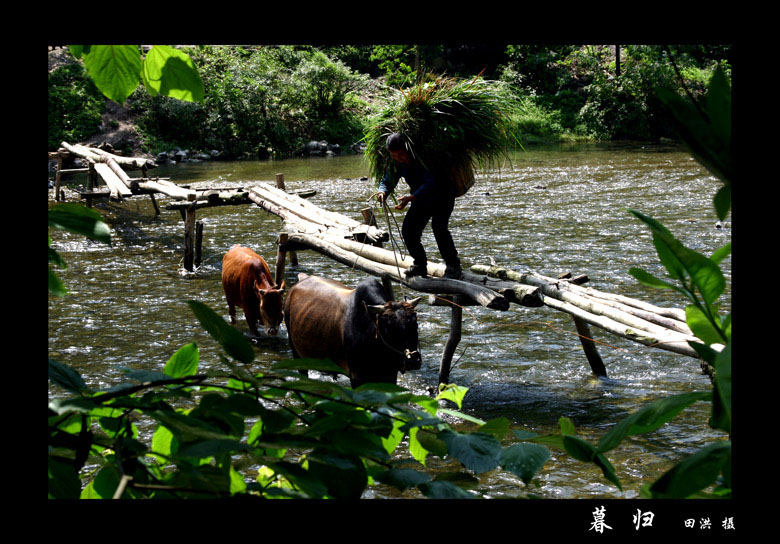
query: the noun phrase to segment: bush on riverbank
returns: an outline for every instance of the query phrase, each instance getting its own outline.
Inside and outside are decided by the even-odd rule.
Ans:
[[[670,121],[654,94],[661,85],[699,96],[717,64],[730,74],[731,46],[619,46],[619,63],[616,46],[544,45],[503,46],[330,46],[197,46],[181,48],[191,57],[205,85],[204,102],[192,103],[161,96],[151,97],[141,85],[126,102],[143,136],[142,150],[152,154],[177,148],[221,151],[222,158],[288,156],[300,153],[309,141],[327,141],[346,149],[362,138],[370,116],[385,108],[388,87],[404,87],[414,81],[415,69],[458,77],[472,77],[477,74],[508,83],[525,107],[513,117],[524,143],[561,141],[566,139],[653,140],[675,137]],[[100,128],[97,99],[76,83],[60,84],[62,74],[50,73],[49,145],[52,150],[64,139],[83,140]]]
[[[186,103],[163,96],[151,97],[141,87],[130,97],[131,110],[139,116],[139,126],[147,141],[147,151],[153,153],[169,150],[174,147],[221,150],[223,157],[234,158],[250,155],[263,157],[270,153],[282,156],[294,155],[310,140],[325,140],[352,144],[362,137],[363,123],[367,107],[353,92],[365,85],[365,78],[313,48],[297,48],[290,46],[245,48],[241,47],[199,46],[185,49],[198,68],[205,87],[205,100],[201,103]]]
[[[105,99],[90,78],[81,64],[74,63],[61,66],[49,74],[48,83],[48,150],[56,150],[62,141],[82,141],[99,130],[101,122],[101,115],[105,109]]]

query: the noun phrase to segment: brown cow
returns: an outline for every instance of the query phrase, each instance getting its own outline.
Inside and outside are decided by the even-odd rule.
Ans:
[[[355,290],[333,280],[308,275],[291,288],[285,301],[284,317],[290,343],[295,358],[329,358],[349,372],[352,388],[370,382],[396,383],[397,373],[421,368],[421,358],[418,348],[418,331],[415,307],[420,298],[407,302],[392,301],[380,283],[372,278],[361,281]]]
[[[283,301],[284,279],[280,287],[274,282],[269,268],[264,258],[248,248],[235,245],[223,256],[222,281],[232,325],[236,323],[236,306],[242,308],[251,333],[255,336],[259,336],[257,325],[262,321],[267,334],[273,336],[278,334],[279,325],[283,316]]]

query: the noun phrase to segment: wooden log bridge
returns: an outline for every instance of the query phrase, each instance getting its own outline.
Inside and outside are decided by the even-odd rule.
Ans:
[[[463,306],[478,305],[500,311],[507,310],[512,303],[528,307],[546,306],[571,315],[592,371],[596,376],[607,376],[606,369],[593,341],[589,324],[641,344],[693,357],[699,357],[687,343],[695,338],[685,322],[684,310],[663,308],[630,298],[599,291],[580,285],[588,280],[587,276],[551,278],[534,273],[521,273],[494,266],[477,265],[464,272],[459,280],[444,279],[445,264],[428,262],[428,278],[407,278],[404,273],[414,261],[380,246],[389,239],[389,233],[377,227],[369,209],[363,210],[364,222],[360,223],[343,215],[325,210],[269,184],[260,184],[249,189],[249,198],[261,208],[284,219],[283,231],[279,233],[276,272],[277,284],[283,278],[287,252],[311,249],[348,266],[382,278],[383,283],[389,288],[394,280],[416,291],[430,294],[429,304],[450,306],[452,310],[450,334],[440,361],[439,383],[448,383],[452,358],[461,336]]]
[[[157,216],[161,214],[155,195],[161,195],[171,198],[174,202],[167,204],[166,209],[180,211],[184,225],[184,246],[183,267],[189,273],[200,265],[203,230],[203,221],[196,221],[196,210],[201,208],[231,205],[252,205],[245,187],[192,189],[188,186],[172,183],[169,178],[145,177],[146,170],[157,166],[151,159],[136,157],[124,157],[93,147],[62,142],[59,150],[48,155],[58,160],[55,190],[56,200],[61,200],[60,182],[62,173],[88,173],[89,189],[79,194],[91,208],[93,198],[107,198],[121,202],[125,198],[148,194]],[[62,169],[63,159],[75,155],[87,161],[89,168],[71,169]],[[144,177],[131,178],[124,170],[142,169]],[[284,190],[284,174],[276,174],[276,185]],[[302,197],[314,196],[317,190],[303,190],[296,193]],[[99,180],[104,183],[108,190],[97,190]]]

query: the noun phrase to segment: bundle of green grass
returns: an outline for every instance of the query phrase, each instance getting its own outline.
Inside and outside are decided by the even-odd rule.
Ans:
[[[456,195],[461,197],[474,183],[473,169],[493,166],[508,156],[507,151],[518,146],[519,142],[512,118],[519,109],[520,103],[503,83],[483,79],[478,76],[472,79],[427,76],[426,80],[400,92],[399,98],[384,110],[367,131],[364,139],[370,175],[379,181],[393,162],[385,145],[387,137],[395,131],[404,135],[408,152],[430,170],[448,175],[456,186]]]

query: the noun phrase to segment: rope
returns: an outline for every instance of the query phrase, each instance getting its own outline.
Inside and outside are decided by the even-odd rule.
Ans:
[[[400,246],[395,239],[390,221],[391,215],[398,231],[401,234],[401,230],[396,220],[394,215],[387,204],[386,198],[382,202],[383,213],[388,229],[391,245],[391,249],[393,253],[399,278],[404,278],[399,263],[398,256],[400,253],[401,259],[404,259],[404,255]],[[374,195],[368,198],[370,206],[375,217],[377,216],[373,200],[374,202]],[[400,283],[403,297],[405,298],[406,296],[403,283]],[[403,237],[401,235],[401,240],[403,241]]]

